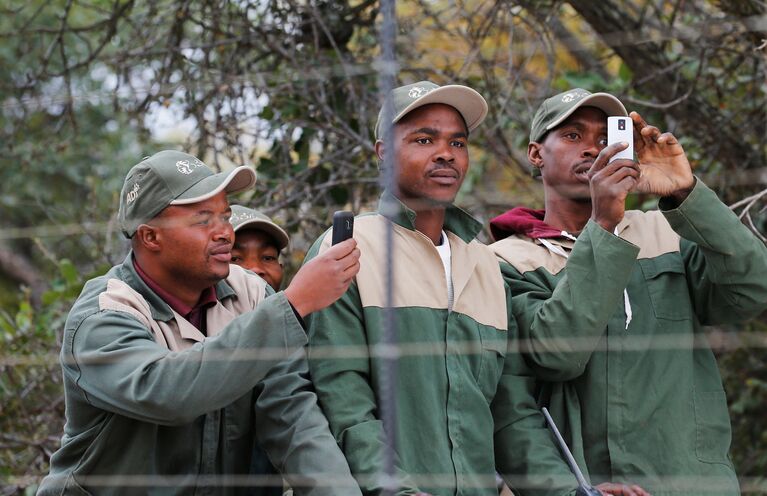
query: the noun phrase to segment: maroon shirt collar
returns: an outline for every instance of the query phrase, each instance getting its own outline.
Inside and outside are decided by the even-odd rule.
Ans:
[[[177,297],[164,289],[144,272],[134,257],[133,264],[136,272],[148,287],[171,307],[177,313],[183,317],[204,333],[205,333],[204,324],[202,318],[204,310],[218,302],[216,291],[214,286],[210,286],[203,291],[196,305],[190,306],[182,301]]]

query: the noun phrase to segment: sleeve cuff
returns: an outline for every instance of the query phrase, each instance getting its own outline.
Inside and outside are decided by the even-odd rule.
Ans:
[[[695,205],[701,201],[700,198],[706,196],[706,191],[708,189],[703,182],[696,177],[694,177],[695,181],[693,188],[685,199],[680,204],[672,197],[660,197],[658,205],[659,210],[665,214],[679,210],[684,211],[695,207]]]
[[[604,243],[610,244],[614,246],[618,249],[628,250],[633,253],[638,254],[639,250],[638,246],[612,232],[608,231],[592,219],[589,219],[583,232],[588,232],[588,233],[592,240],[592,242],[595,246]]]
[[[286,343],[289,349],[303,347],[308,343],[303,320],[296,311],[285,295],[284,291],[280,291],[269,298],[277,298],[285,319],[285,324],[286,328],[285,335]]]

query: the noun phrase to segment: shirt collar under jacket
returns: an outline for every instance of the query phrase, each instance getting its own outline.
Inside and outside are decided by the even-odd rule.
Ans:
[[[482,229],[482,224],[466,212],[458,207],[452,204],[446,208],[444,226],[444,230],[452,232],[465,242],[470,243]],[[405,205],[396,197],[388,191],[384,191],[379,201],[378,212],[396,224],[410,230],[415,230],[415,221],[417,214]]]
[[[150,307],[153,320],[166,322],[174,319],[174,315],[170,305],[154,292],[142,279],[137,273],[133,264],[133,253],[131,249],[123,263],[120,267],[120,278],[124,281],[132,288],[142,295]],[[214,285],[217,300],[220,301],[224,299],[235,295],[235,291],[232,288],[224,279]]]
[[[153,292],[159,296],[177,313],[183,317],[199,330],[205,334],[204,323],[203,318],[205,309],[218,303],[214,286],[209,286],[203,290],[197,302],[193,305],[189,305],[176,296],[162,287],[145,272],[134,257],[133,264],[137,274],[147,285]]]

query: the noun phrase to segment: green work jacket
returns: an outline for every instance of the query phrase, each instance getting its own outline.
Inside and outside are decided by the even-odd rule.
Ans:
[[[353,232],[361,253],[361,269],[345,295],[328,308],[309,317],[310,367],[322,408],[364,494],[378,494],[384,484],[384,444],[388,438],[395,441],[398,494],[412,494],[420,490],[436,495],[497,495],[496,468],[519,495],[558,495],[574,493],[576,482],[559,455],[534,401],[534,377],[515,347],[517,329],[510,315],[511,298],[492,251],[474,239],[481,225],[462,210],[448,207],[444,226],[450,246],[454,295],[452,310],[448,311],[448,294],[445,273],[439,253],[431,240],[414,228],[415,214],[392,196],[384,194],[378,213],[356,217]],[[382,422],[382,365],[385,354],[378,346],[382,339],[386,301],[385,233],[388,225],[394,227],[393,269],[394,273],[393,304],[400,352],[396,382],[395,432],[385,432]],[[325,233],[309,251],[308,260],[330,246],[330,233]]]
[[[502,263],[505,280],[512,287],[514,308],[529,363],[545,382],[539,390],[539,400],[549,406],[581,466],[595,484],[605,481],[638,483],[655,495],[739,495],[737,479],[729,455],[731,431],[726,399],[716,361],[702,326],[743,320],[758,314],[767,304],[767,249],[708,188],[698,180],[691,194],[676,208],[661,200],[659,212],[627,211],[615,232],[622,240],[590,221],[575,242],[564,237],[546,240],[566,253],[565,258],[536,238],[513,235],[491,245]],[[629,242],[639,248],[635,259],[627,256],[619,244]]]
[[[207,338],[169,306],[138,277],[129,254],[124,263],[86,284],[66,320],[61,354],[66,404],[66,422],[61,448],[52,456],[50,473],[39,486],[39,495],[210,495],[248,494],[254,484],[281,485],[281,480],[255,480],[248,477],[256,442],[267,452],[271,461],[301,495],[361,494],[316,402],[305,356],[306,334],[283,293],[267,296],[266,283],[256,276],[232,264],[229,277],[215,285],[217,303],[205,311]]]

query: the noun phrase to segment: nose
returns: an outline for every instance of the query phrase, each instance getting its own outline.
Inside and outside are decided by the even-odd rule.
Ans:
[[[263,268],[260,263],[256,262],[252,262],[250,270],[257,274],[259,276],[263,278],[266,274],[266,272]]]
[[[435,152],[433,158],[435,162],[453,162],[455,159],[454,150],[449,141],[450,140],[440,140],[440,145]]]
[[[231,224],[228,220],[224,221],[217,222],[216,227],[213,232],[213,241],[224,241],[230,244],[234,238],[234,232],[233,228]]]
[[[600,142],[599,140],[592,140],[587,143],[585,147],[582,151],[582,157],[587,158],[595,158],[599,153],[604,146]]]

